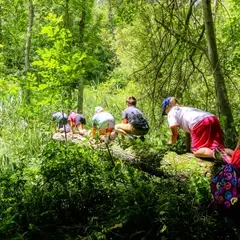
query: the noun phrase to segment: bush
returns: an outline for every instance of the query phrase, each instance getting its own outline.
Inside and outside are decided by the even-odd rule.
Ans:
[[[0,235],[1,239],[121,239],[158,239],[163,236],[169,239],[216,239],[227,239],[231,232],[222,221],[211,216],[206,212],[209,196],[209,189],[205,178],[195,173],[189,183],[180,181],[174,178],[158,177],[153,177],[130,166],[122,164],[120,160],[114,159],[115,166],[113,166],[107,151],[101,150],[97,151],[89,148],[66,142],[59,142],[48,140],[40,149],[37,165],[28,164],[28,155],[17,164],[7,163],[1,171],[0,182],[0,206],[1,214]]]

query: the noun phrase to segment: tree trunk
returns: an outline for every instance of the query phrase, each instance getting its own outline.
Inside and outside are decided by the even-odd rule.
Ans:
[[[119,159],[124,162],[132,165],[136,168],[155,176],[173,176],[177,179],[185,180],[192,176],[192,172],[198,172],[203,175],[208,176],[210,180],[219,170],[222,166],[222,163],[217,164],[213,162],[205,160],[198,159],[193,156],[193,154],[189,153],[179,155],[174,152],[169,152],[160,149],[156,151],[156,150],[151,148],[139,149],[134,148],[131,146],[127,148],[123,148],[117,144],[112,143],[109,145],[103,144],[105,143],[92,144],[86,140],[86,138],[78,134],[74,134],[73,139],[68,132],[67,140],[75,143],[89,147],[90,146],[97,150],[97,149],[101,149],[106,151],[109,150],[109,154],[115,159]],[[64,133],[56,133],[51,137],[58,141],[65,141],[65,137]]]
[[[78,96],[77,111],[78,113],[82,113],[83,111],[83,99],[84,85],[82,77],[79,81],[78,90]]]
[[[83,47],[84,39],[85,24],[86,20],[86,2],[83,0],[82,3],[82,7],[81,18],[79,22],[79,28],[80,38],[79,36],[81,46]]]
[[[84,52],[84,33],[85,29],[86,15],[86,4],[85,0],[83,0],[82,3],[82,7],[81,18],[79,22],[79,31],[80,35],[79,39],[82,52],[83,50]],[[78,92],[78,104],[77,108],[78,112],[83,112],[83,100],[84,84],[84,80],[82,76],[79,81]]]
[[[66,0],[65,3],[65,10],[64,23],[64,27],[68,29],[69,29],[70,25],[69,20],[69,0]]]
[[[215,87],[217,99],[217,107],[221,116],[226,116],[225,127],[226,130],[233,129],[233,118],[230,106],[225,83],[223,75],[221,71],[221,68],[218,56],[215,33],[212,14],[211,5],[211,1],[209,0],[203,0],[203,6],[204,20],[206,31],[206,35],[208,46],[208,53],[215,81]]]
[[[0,8],[0,43],[2,44],[3,43],[3,39],[2,28],[2,9],[3,9],[1,5]]]
[[[30,71],[30,62],[29,57],[30,59],[31,40],[31,33],[33,22],[34,15],[33,4],[32,0],[29,0],[28,5],[29,10],[28,19],[28,24],[26,37],[25,54],[25,84],[23,90],[26,104],[27,102],[27,105],[30,101],[30,92],[28,88],[27,77],[27,76]]]
[[[115,45],[117,42],[115,30],[114,17],[113,7],[111,1],[109,1],[108,4],[109,4],[108,17],[108,22],[110,29],[110,33],[112,37],[112,39]],[[119,62],[119,60],[117,54],[114,54],[114,65],[117,66]]]

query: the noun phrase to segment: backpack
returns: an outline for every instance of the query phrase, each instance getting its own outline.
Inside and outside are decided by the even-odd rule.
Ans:
[[[231,164],[227,164],[218,172],[212,180],[210,184],[211,193],[212,193],[214,199],[213,202],[213,207],[217,210],[222,210],[224,211],[232,209],[240,208],[240,171],[238,168]]]

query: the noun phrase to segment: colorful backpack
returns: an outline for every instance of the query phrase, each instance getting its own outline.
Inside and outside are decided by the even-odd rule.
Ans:
[[[233,165],[229,164],[227,164],[218,172],[212,180],[210,185],[211,191],[212,194],[214,199],[213,202],[213,207],[218,210],[226,210],[231,209],[240,208],[240,170]]]

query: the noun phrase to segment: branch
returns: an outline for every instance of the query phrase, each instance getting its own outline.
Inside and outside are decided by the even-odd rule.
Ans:
[[[208,54],[207,49],[202,47],[195,43],[185,38],[178,33],[173,30],[169,29],[169,27],[168,27],[164,24],[155,18],[155,21],[158,23],[173,36],[177,39],[190,45],[197,49],[201,50],[206,56],[209,62],[210,62]]]

